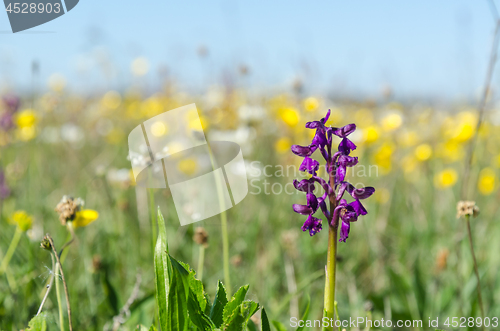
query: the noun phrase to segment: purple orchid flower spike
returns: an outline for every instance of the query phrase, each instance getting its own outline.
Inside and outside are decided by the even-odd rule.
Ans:
[[[358,157],[349,156],[351,151],[358,147],[346,137],[356,130],[356,124],[349,124],[340,128],[326,127],[325,125],[330,115],[330,109],[322,120],[305,123],[307,128],[317,130],[309,146],[292,145],[292,153],[304,158],[298,170],[309,173],[313,177],[299,181],[294,180],[293,184],[296,189],[306,193],[307,205],[293,204],[293,210],[297,213],[308,216],[302,227],[302,231],[309,231],[311,237],[322,229],[322,220],[313,216],[320,208],[327,219],[330,227],[340,228],[340,242],[346,242],[350,232],[350,223],[358,220],[359,217],[368,213],[359,200],[366,199],[376,191],[373,187],[366,187],[358,189],[346,181],[347,168],[355,166],[358,162]],[[311,157],[318,148],[326,163],[326,167],[329,177],[327,181],[317,174],[321,163]],[[332,139],[334,135],[342,139],[337,150],[332,152]],[[315,184],[320,184],[325,193],[319,198],[314,194]],[[354,201],[348,203],[343,197],[346,190]],[[327,205],[328,200],[331,204],[329,209]]]

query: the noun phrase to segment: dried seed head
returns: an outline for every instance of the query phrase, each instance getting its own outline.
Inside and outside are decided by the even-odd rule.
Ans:
[[[479,213],[479,209],[476,205],[474,201],[459,201],[457,204],[457,218],[459,218],[462,216],[471,216],[476,217]]]
[[[50,242],[47,236],[44,236],[43,240],[41,242],[40,247],[46,250],[52,250]]]
[[[79,211],[84,204],[83,200],[79,198],[75,199],[69,196],[64,195],[62,199],[58,204],[54,210],[59,213],[59,219],[62,225],[66,225],[67,221],[71,221],[75,218],[77,211]]]
[[[197,244],[202,245],[205,247],[209,246],[208,245],[208,234],[204,228],[202,227],[197,227],[193,236],[193,239]]]

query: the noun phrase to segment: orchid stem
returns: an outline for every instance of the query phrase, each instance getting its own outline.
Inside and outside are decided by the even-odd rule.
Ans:
[[[330,321],[334,319],[335,299],[335,292],[336,270],[336,262],[337,240],[338,228],[331,225],[329,225],[328,246],[327,258],[326,273],[325,290],[324,303],[325,315]],[[330,326],[322,329],[325,331],[334,329],[329,322]]]
[[[16,249],[21,237],[22,233],[22,231],[17,227],[6,254],[0,266],[0,275],[1,275],[6,272],[9,263]]]
[[[474,269],[477,279],[477,288],[478,302],[481,312],[481,316],[484,320],[485,315],[484,310],[482,299],[481,289],[480,278],[477,261],[476,258],[473,245],[472,233],[470,223],[470,215],[466,215],[465,217],[467,226],[469,242],[470,246],[471,254],[473,259]],[[484,331],[484,326],[483,329]]]

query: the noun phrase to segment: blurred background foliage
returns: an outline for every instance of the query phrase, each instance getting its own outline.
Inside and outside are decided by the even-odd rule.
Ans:
[[[186,94],[171,81],[153,95],[136,88],[85,96],[67,90],[61,77],[50,79],[47,93],[27,95],[5,94],[0,112],[4,125],[0,131],[2,184],[0,247],[3,257],[16,230],[13,213],[22,209],[32,217],[32,226],[22,237],[6,273],[0,277],[0,326],[7,330],[22,329],[36,312],[45,292],[51,265],[48,253],[39,247],[43,234],[50,232],[59,248],[67,238],[66,228],[62,226],[54,209],[64,194],[84,199],[85,207],[99,212],[99,219],[85,227],[76,229],[76,240],[69,248],[64,266],[69,288],[75,325],[84,330],[99,330],[116,315],[130,295],[138,272],[144,277],[139,297],[130,309],[132,313],[124,327],[131,329],[138,323],[149,325],[155,316],[152,235],[150,207],[159,204],[165,216],[171,255],[193,266],[197,265],[199,249],[192,239],[196,226],[204,226],[209,236],[203,281],[209,293],[214,294],[217,280],[222,278],[220,218],[216,216],[192,225],[180,227],[169,190],[148,190],[134,186],[128,159],[127,133],[139,123],[155,115],[192,102],[196,102],[208,140],[226,139],[240,143],[246,160],[250,192],[244,201],[228,211],[232,281],[235,289],[242,284],[250,283],[250,297],[266,307],[271,318],[287,324],[290,316],[301,316],[306,294],[311,296],[311,318],[321,318],[327,230],[313,237],[299,230],[304,219],[291,211],[291,204],[304,200],[302,195],[285,185],[301,175],[295,172],[301,160],[290,152],[290,144],[307,144],[314,132],[304,128],[304,122],[322,117],[327,109],[333,110],[328,125],[339,126],[354,122],[359,128],[351,138],[359,145],[354,154],[361,162],[349,172],[350,182],[377,187],[377,193],[365,204],[369,213],[354,225],[348,242],[339,244],[338,293],[340,317],[365,316],[370,309],[374,319],[426,319],[430,317],[474,316],[479,315],[472,266],[464,220],[456,218],[456,209],[464,168],[466,147],[474,133],[478,113],[470,103],[439,105],[423,102],[396,102],[388,91],[377,100],[361,101],[304,94],[299,85],[284,93],[255,95],[229,85],[212,86],[200,94]],[[472,221],[486,309],[489,316],[498,316],[500,288],[497,275],[500,226],[498,222],[498,172],[500,165],[500,113],[494,108],[487,111],[485,122],[480,132],[471,173],[475,186],[470,189],[482,213]],[[57,309],[53,292],[44,306],[56,327]]]

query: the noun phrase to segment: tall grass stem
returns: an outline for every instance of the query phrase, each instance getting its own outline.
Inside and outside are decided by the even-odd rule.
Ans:
[[[0,275],[1,275],[6,272],[9,263],[16,249],[21,237],[22,233],[22,231],[17,227],[6,254],[0,266]]]
[[[197,273],[197,277],[201,282],[203,275],[205,248],[203,244],[199,245],[199,255]]]
[[[467,226],[468,236],[470,247],[471,254],[473,259],[474,270],[477,278],[477,290],[478,302],[481,312],[481,316],[484,321],[485,315],[482,298],[481,289],[480,276],[478,268],[477,260],[475,255],[473,243],[472,234],[470,223],[470,215],[466,215],[465,217]],[[484,327],[483,325],[483,329],[484,331]]]
[[[53,240],[48,233],[46,236],[50,243],[59,268],[64,288],[65,295],[67,307],[68,317],[69,330],[72,331],[72,326],[71,307],[69,297],[69,293],[66,280],[64,274],[61,262],[53,241]],[[56,283],[56,292],[57,290],[57,281]],[[61,311],[61,306],[59,303],[59,305]],[[59,301],[59,297],[58,295],[58,299]]]
[[[60,285],[58,281],[56,281],[56,295],[58,307],[59,319],[59,326],[61,331],[64,331],[64,324],[63,309],[62,305],[61,294]],[[56,278],[59,274],[59,265],[57,262],[56,265],[54,272]]]
[[[37,313],[37,316],[41,313],[46,300],[53,286],[53,284],[55,276],[55,272],[51,273],[51,277],[48,286],[47,284],[47,289],[45,294],[43,298]],[[54,271],[55,269],[55,261],[53,255],[54,254],[50,254],[52,262],[52,270]]]

